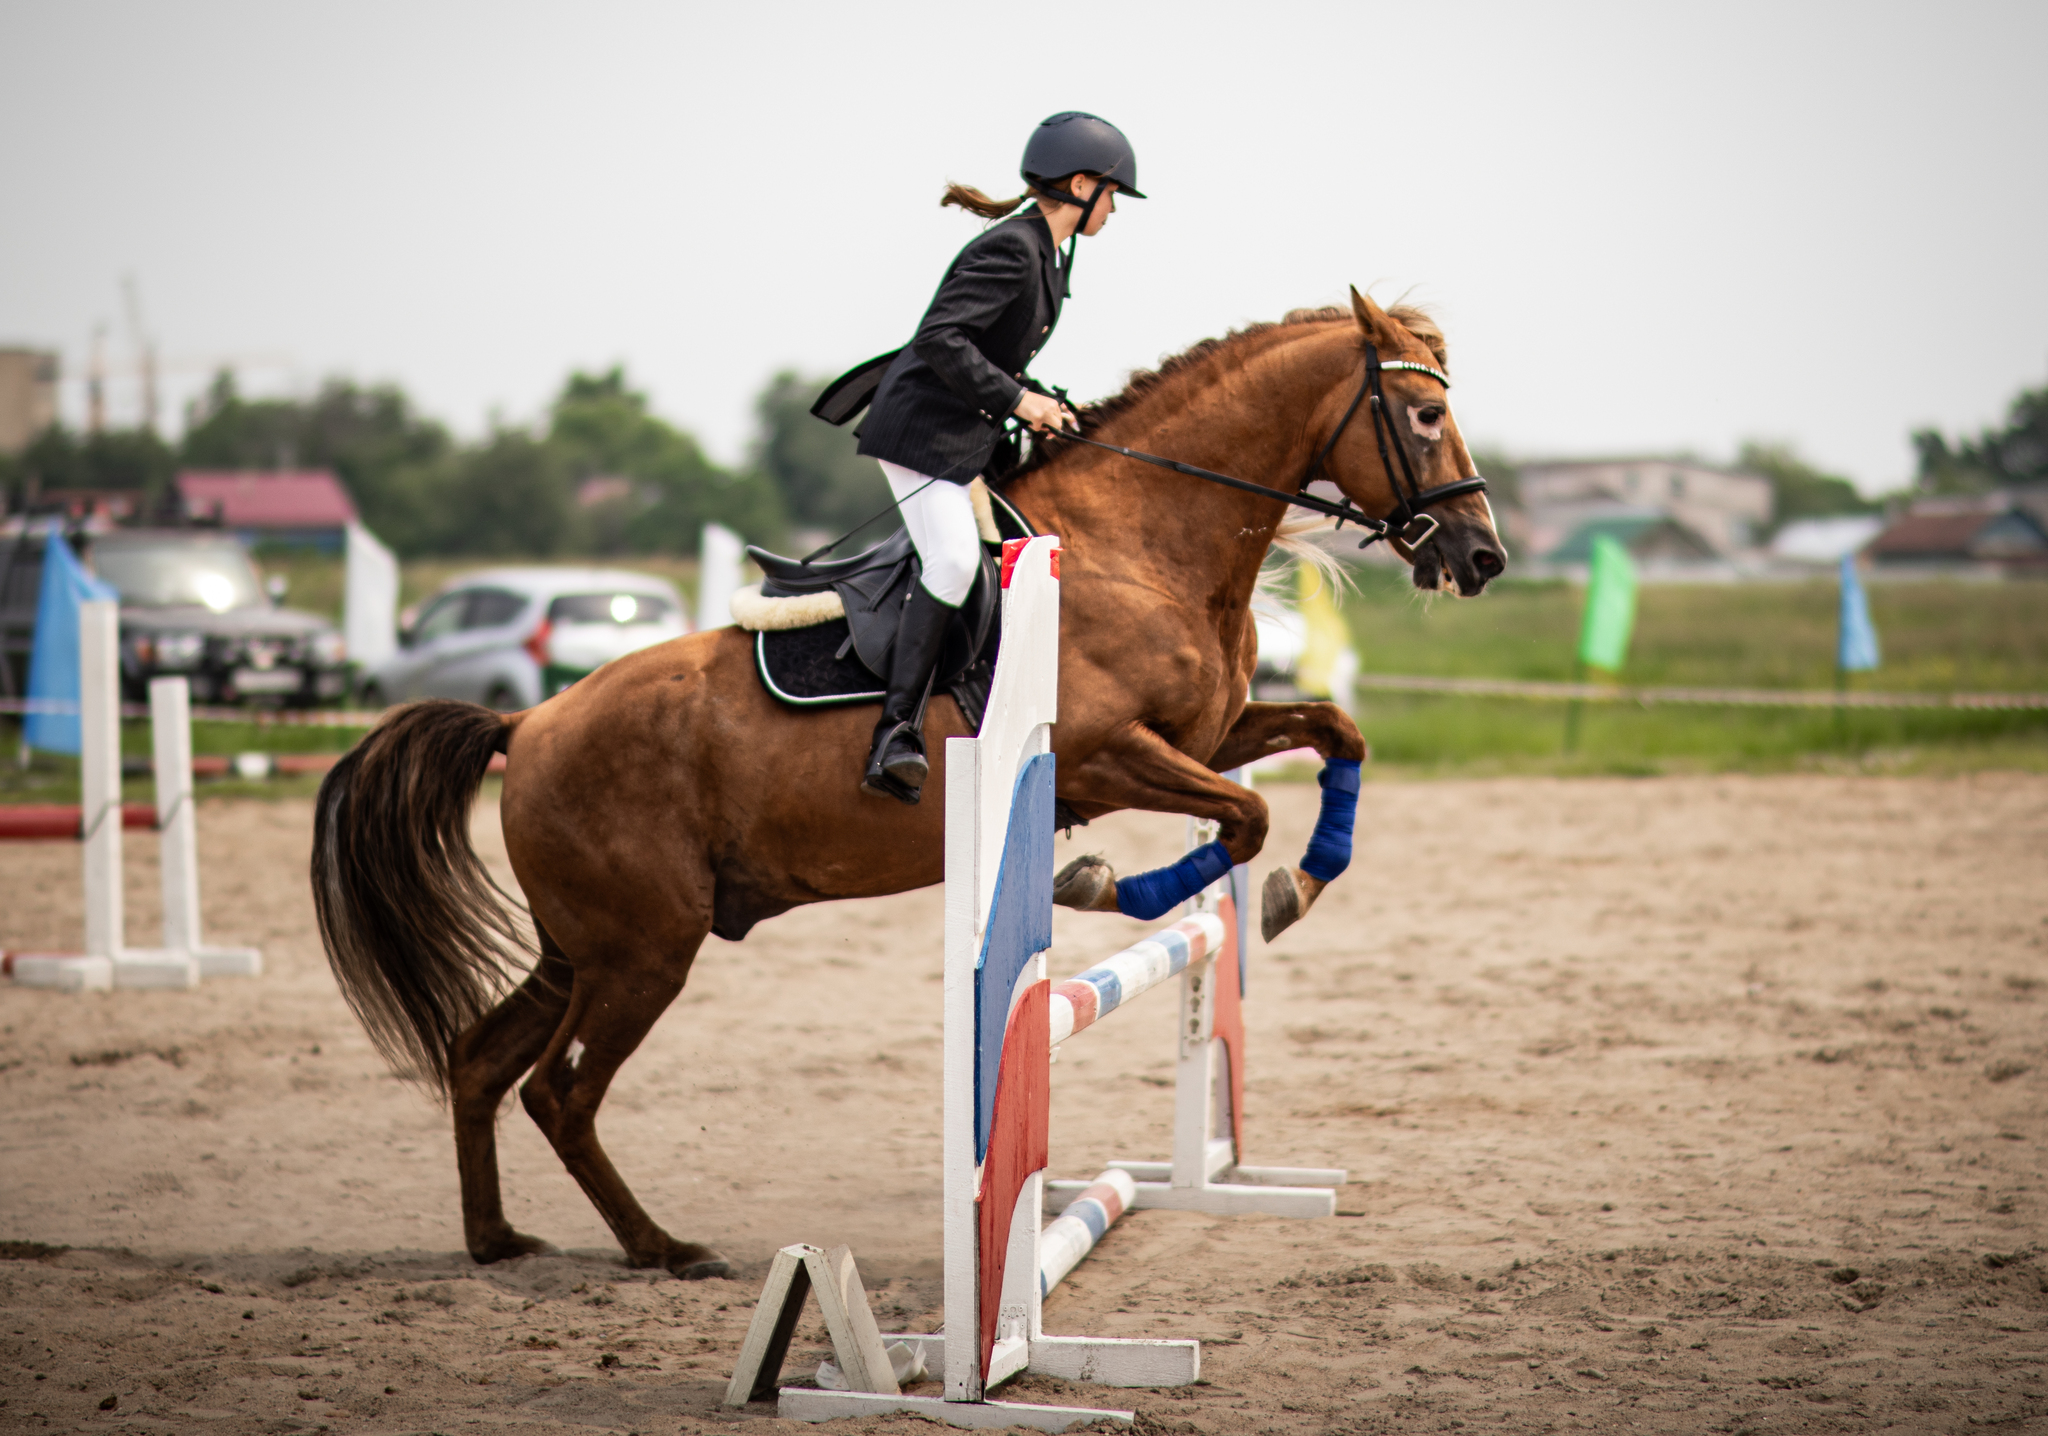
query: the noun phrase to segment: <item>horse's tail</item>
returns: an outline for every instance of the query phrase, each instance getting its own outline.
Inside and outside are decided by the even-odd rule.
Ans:
[[[484,1014],[508,984],[506,956],[532,947],[469,842],[469,813],[493,754],[505,751],[517,719],[463,701],[429,700],[398,709],[329,771],[318,792],[310,878],[320,935],[342,993],[381,1053],[395,1069],[446,1096],[450,1044]]]

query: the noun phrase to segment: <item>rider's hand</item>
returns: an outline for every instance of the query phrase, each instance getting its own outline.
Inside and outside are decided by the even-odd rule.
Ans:
[[[1078,428],[1078,423],[1070,410],[1048,396],[1026,389],[1020,394],[1013,411],[1030,427],[1036,430]]]

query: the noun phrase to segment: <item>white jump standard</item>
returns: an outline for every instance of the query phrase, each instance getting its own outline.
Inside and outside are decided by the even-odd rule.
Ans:
[[[185,677],[155,678],[149,687],[162,891],[163,947],[151,949],[126,946],[123,884],[118,607],[113,601],[92,600],[79,604],[82,834],[85,935],[84,954],[14,954],[9,965],[16,984],[76,991],[121,988],[190,989],[204,976],[260,975],[263,963],[258,949],[207,946],[203,941],[200,920],[191,751],[189,686]]]
[[[1344,1171],[1240,1167],[1244,1052],[1236,890],[1244,890],[1243,873],[1227,874],[1195,898],[1188,917],[1066,982],[1050,982],[1054,761],[1050,746],[1058,676],[1058,538],[1042,537],[1005,545],[1001,655],[980,736],[947,743],[944,1094],[944,1332],[882,1338],[921,1346],[927,1367],[943,1373],[943,1397],[784,1388],[778,1414],[807,1422],[908,1410],[961,1427],[1062,1429],[1106,1418],[1128,1425],[1132,1412],[989,1401],[986,1393],[1022,1371],[1130,1388],[1185,1385],[1200,1376],[1199,1344],[1191,1340],[1130,1340],[1046,1335],[1041,1301],[1125,1209],[1137,1208],[1331,1217]],[[1051,1054],[1054,1048],[1175,975],[1180,978],[1175,1139],[1170,1161],[1118,1161],[1092,1183],[1046,1181]],[[1049,1203],[1066,1207],[1057,1220],[1042,1227]]]

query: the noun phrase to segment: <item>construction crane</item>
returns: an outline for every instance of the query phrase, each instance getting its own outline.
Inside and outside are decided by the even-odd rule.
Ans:
[[[131,271],[122,280],[123,296],[131,343],[134,348],[142,385],[143,428],[152,434],[156,431],[158,419],[158,372],[156,346],[143,323],[138,282]]]
[[[194,373],[214,374],[223,370],[270,369],[296,370],[296,356],[286,352],[270,351],[161,359],[155,338],[145,323],[138,278],[132,271],[122,276],[121,285],[127,333],[134,357],[126,363],[110,363],[106,353],[107,324],[95,325],[87,375],[87,431],[100,433],[106,426],[106,389],[109,378],[140,380],[143,428],[155,433],[161,416],[160,381],[165,374]]]

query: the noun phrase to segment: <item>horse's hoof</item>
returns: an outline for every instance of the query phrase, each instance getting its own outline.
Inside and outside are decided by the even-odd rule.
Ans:
[[[1054,904],[1084,911],[1117,911],[1114,868],[1099,855],[1085,855],[1072,860],[1055,876],[1053,898]]]
[[[680,1244],[667,1258],[664,1265],[671,1275],[679,1279],[691,1281],[727,1277],[732,1273],[731,1262],[716,1251],[698,1244]]]
[[[559,1249],[541,1238],[508,1230],[502,1236],[474,1244],[470,1248],[470,1256],[479,1264],[486,1265],[527,1255],[558,1255]]]
[[[1297,869],[1277,868],[1269,874],[1262,891],[1261,932],[1264,940],[1270,942],[1305,915],[1325,885],[1323,881]]]

